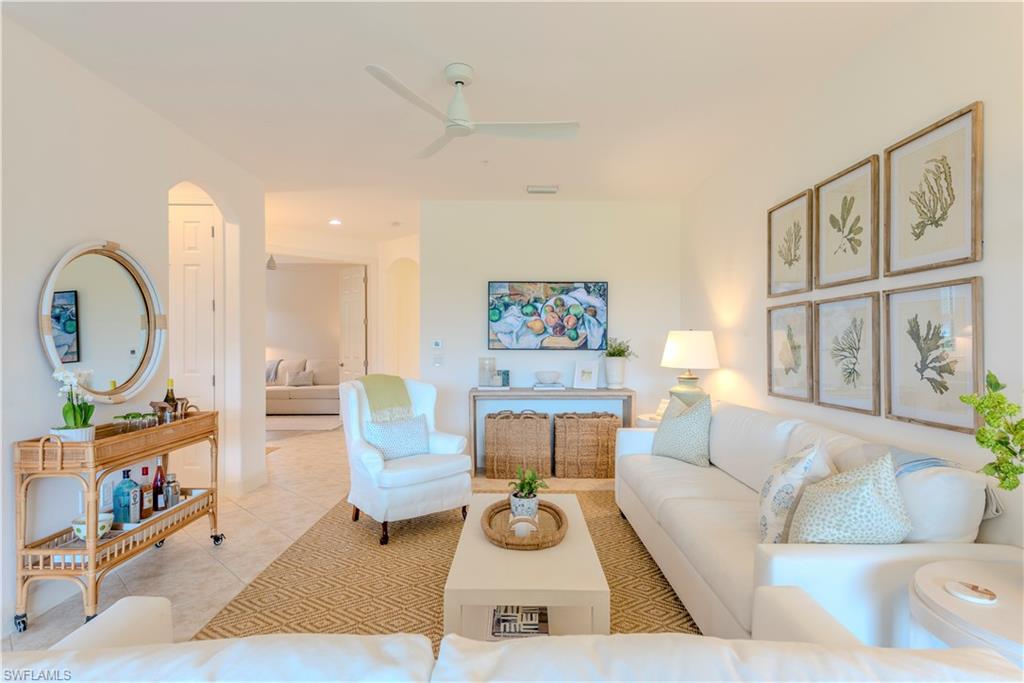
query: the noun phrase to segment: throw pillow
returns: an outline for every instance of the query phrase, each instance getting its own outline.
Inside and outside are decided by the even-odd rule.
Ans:
[[[954,542],[971,543],[976,540],[981,522],[986,515],[988,479],[980,473],[959,467],[957,463],[928,455],[891,448],[897,482],[913,528],[904,542]],[[934,501],[943,501],[937,506]]]
[[[286,384],[293,387],[306,386],[311,386],[313,383],[314,374],[312,370],[293,373],[288,373]]]
[[[673,397],[669,406],[658,427],[654,437],[652,453],[656,455],[674,458],[695,465],[706,467],[710,466],[709,453],[709,431],[711,419],[711,406],[710,397],[705,396],[691,406],[686,406],[680,399]]]
[[[852,470],[840,473],[817,483],[807,485],[793,517],[789,538],[790,543],[892,544],[902,542],[911,530],[912,526],[897,485],[891,454],[882,457]]]
[[[820,439],[807,445],[797,453],[778,462],[774,465],[760,492],[760,542],[765,543],[785,543],[788,537],[793,515],[797,507],[805,486],[824,479],[832,474],[827,455]]]
[[[385,460],[427,453],[429,452],[429,434],[426,417],[422,415],[413,418],[383,422],[368,422],[364,424],[364,434],[366,441],[380,450]]]

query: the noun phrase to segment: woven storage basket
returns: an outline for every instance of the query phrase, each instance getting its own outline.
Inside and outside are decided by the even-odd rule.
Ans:
[[[534,469],[540,477],[552,477],[551,446],[551,433],[549,415],[528,410],[518,413],[507,410],[486,415],[485,421],[485,470],[487,478],[510,478],[515,476],[517,468]]]
[[[615,452],[616,430],[622,426],[622,419],[611,413],[594,412],[596,413],[568,413],[556,414],[554,420],[555,444],[555,476],[567,478],[613,478],[615,473]]]

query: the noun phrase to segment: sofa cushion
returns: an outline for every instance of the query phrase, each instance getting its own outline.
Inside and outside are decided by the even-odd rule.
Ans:
[[[620,458],[617,463],[617,476],[627,483],[656,520],[663,502],[676,498],[715,498],[725,500],[756,500],[756,493],[715,467],[700,467],[667,457],[640,454]]]
[[[399,488],[435,480],[470,471],[471,467],[470,456],[463,454],[423,454],[385,460],[383,469],[377,477],[381,488]]]
[[[306,369],[314,371],[314,384],[319,385],[338,385],[340,382],[340,372],[337,360],[323,359],[308,359],[306,363]]]
[[[689,407],[676,397],[671,398],[671,405],[658,426],[654,437],[652,453],[659,456],[669,457],[702,467],[709,467],[708,452],[708,438],[711,415],[710,398],[706,396]]]
[[[317,399],[340,400],[337,386],[321,386],[309,385],[311,386],[291,387],[286,387],[289,399]]]
[[[289,374],[296,374],[305,370],[306,359],[283,359],[279,365],[276,379],[273,385],[280,386],[285,386],[287,382],[287,378]]]
[[[853,436],[811,422],[801,422],[792,430],[787,449],[787,456],[796,454],[808,445],[819,441],[823,443],[828,459],[834,470],[841,472],[863,465],[884,455],[890,449],[882,444],[868,442]]]
[[[289,393],[294,388],[286,386],[266,386],[266,395],[267,399],[278,400],[284,400],[289,398]]]
[[[768,475],[772,465],[786,455],[790,433],[801,421],[793,419],[784,419],[766,412],[732,404],[720,403],[715,406],[710,428],[710,462],[753,490],[759,490]]]
[[[751,628],[754,581],[755,551],[759,542],[757,497],[752,495],[746,500],[726,500],[715,498],[672,499],[663,503],[656,519],[682,553],[704,579],[736,620],[749,632]]]

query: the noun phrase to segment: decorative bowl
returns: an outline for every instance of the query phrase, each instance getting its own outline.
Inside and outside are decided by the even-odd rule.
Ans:
[[[97,538],[100,538],[110,530],[114,520],[114,515],[111,513],[99,513],[97,523]],[[85,514],[72,520],[71,525],[75,536],[82,541],[86,541],[86,526],[87,522]]]
[[[553,384],[558,382],[561,376],[561,373],[557,371],[535,371],[535,377],[540,384]]]

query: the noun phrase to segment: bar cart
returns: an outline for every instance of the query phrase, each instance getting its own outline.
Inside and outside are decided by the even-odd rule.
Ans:
[[[97,426],[95,441],[70,443],[52,435],[15,443],[14,462],[17,490],[16,495],[17,593],[15,627],[18,632],[27,630],[27,603],[29,583],[41,579],[60,579],[74,581],[82,591],[85,621],[96,616],[100,583],[111,570],[152,546],[162,546],[165,539],[205,515],[209,516],[211,538],[214,545],[221,545],[225,537],[217,529],[217,492],[218,412],[189,412],[186,417],[166,424],[127,431],[114,424]],[[96,534],[100,502],[99,494],[103,480],[122,469],[142,461],[162,456],[167,459],[171,451],[207,441],[210,447],[210,483],[206,489],[182,489],[182,502],[166,510],[156,511],[144,521],[130,529],[112,530],[99,539]],[[86,518],[86,541],[80,541],[70,527],[31,542],[26,541],[26,508],[29,485],[36,480],[49,477],[72,477],[83,486]]]

